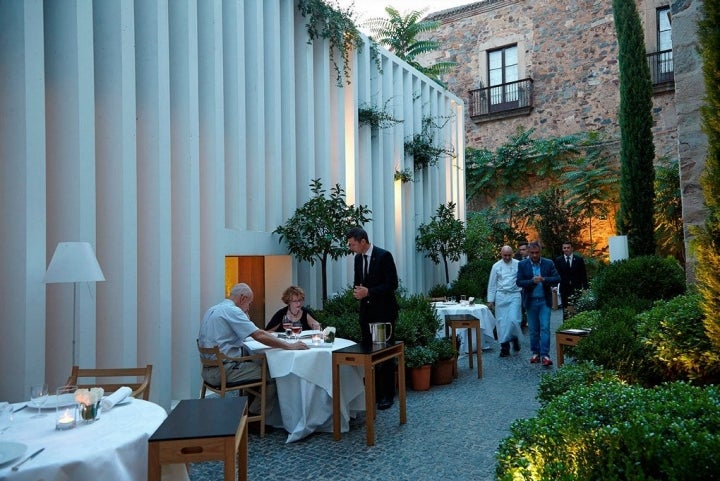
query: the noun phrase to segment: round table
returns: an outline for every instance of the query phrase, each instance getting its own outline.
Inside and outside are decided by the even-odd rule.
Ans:
[[[66,430],[55,430],[56,413],[55,408],[42,410],[44,417],[35,417],[38,409],[29,407],[15,413],[10,428],[0,436],[0,442],[15,442],[25,444],[27,448],[22,456],[0,466],[0,479],[11,481],[64,480],[73,481],[96,481],[102,479],[117,481],[142,481],[147,480],[148,439],[167,416],[166,412],[160,405],[134,398],[128,402],[118,405],[106,412],[101,411],[99,419],[89,424],[78,423],[74,428]],[[163,475],[163,479],[189,479],[183,465],[171,465]],[[21,466],[18,471],[11,471],[13,465],[41,448],[45,448],[41,453]],[[25,403],[18,403],[15,407],[20,407]]]

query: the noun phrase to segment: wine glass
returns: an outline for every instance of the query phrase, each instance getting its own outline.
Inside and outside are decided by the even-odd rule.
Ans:
[[[45,384],[32,385],[30,393],[31,401],[38,409],[38,413],[31,417],[35,418],[47,416],[43,412],[42,414],[41,409],[48,400],[49,392],[48,386],[45,382]]]
[[[7,403],[4,404],[0,403],[0,434],[4,433],[8,429],[9,429],[13,420],[13,407],[11,404]]]
[[[285,331],[286,336],[288,339],[291,337],[292,331],[292,327],[293,323],[291,319],[286,315],[283,319],[283,321],[282,326]]]
[[[298,340],[300,339],[300,335],[302,331],[302,324],[300,320],[297,320],[292,322],[292,333],[297,341]]]

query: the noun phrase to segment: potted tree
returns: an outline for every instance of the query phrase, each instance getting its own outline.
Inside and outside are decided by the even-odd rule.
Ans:
[[[454,368],[457,356],[457,352],[453,346],[452,341],[448,336],[444,338],[433,340],[429,346],[436,354],[436,359],[431,368],[431,383],[434,385],[443,385],[452,383],[454,375]]]
[[[431,366],[436,358],[436,354],[433,350],[426,346],[419,345],[408,347],[405,351],[405,365],[411,385],[412,390],[422,391],[429,390],[430,386],[431,370]]]

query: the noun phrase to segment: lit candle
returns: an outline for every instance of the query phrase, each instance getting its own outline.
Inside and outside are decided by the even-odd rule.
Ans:
[[[322,338],[322,334],[320,333],[314,333],[312,336],[312,342],[314,345],[318,345],[322,343],[323,339]]]
[[[75,423],[75,418],[72,412],[67,408],[58,418],[56,424],[56,429],[61,430],[68,429],[74,427]]]

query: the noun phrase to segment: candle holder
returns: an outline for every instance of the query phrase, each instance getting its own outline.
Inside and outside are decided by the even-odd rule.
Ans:
[[[77,423],[77,406],[74,397],[77,386],[64,386],[56,389],[56,430],[66,430],[74,428]]]

